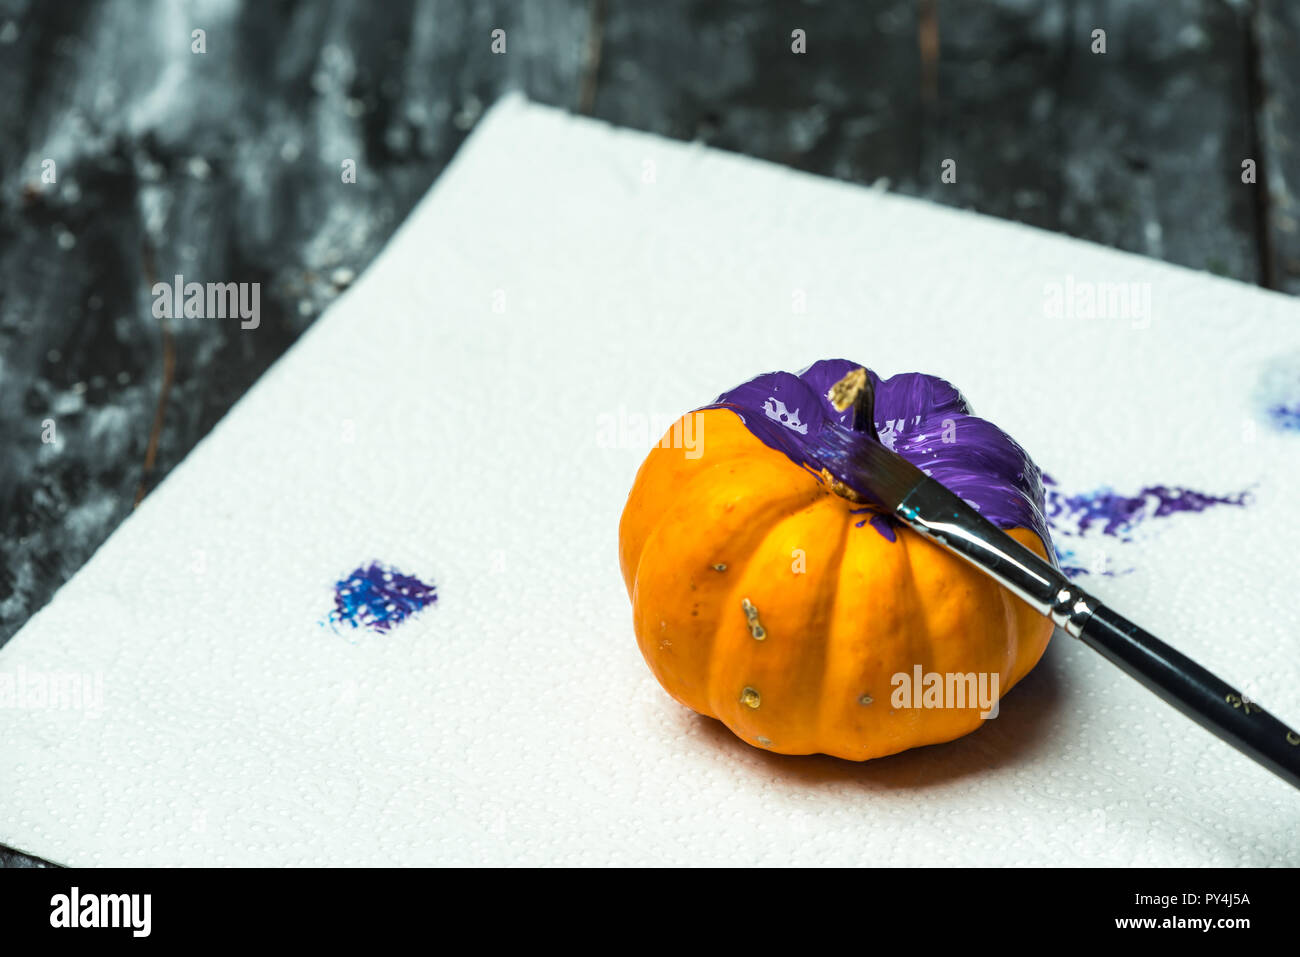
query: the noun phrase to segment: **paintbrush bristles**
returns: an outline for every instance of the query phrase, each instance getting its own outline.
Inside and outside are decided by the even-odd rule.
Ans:
[[[833,425],[827,425],[809,447],[815,462],[835,479],[854,491],[864,500],[878,505],[890,511],[895,510],[915,487],[927,477],[922,471],[869,436]]]

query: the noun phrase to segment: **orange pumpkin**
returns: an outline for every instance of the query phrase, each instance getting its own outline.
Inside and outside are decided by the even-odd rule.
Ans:
[[[901,525],[883,535],[866,510],[791,453],[756,435],[757,403],[720,403],[675,426],[641,465],[620,522],[620,560],[641,653],[669,695],[696,712],[718,719],[749,744],[783,754],[824,753],[857,761],[957,738],[978,728],[986,712],[965,675],[983,676],[996,700],[1029,672],[1044,652],[1054,626],[1019,599],[954,556]],[[812,401],[786,382],[784,399],[761,402],[767,424],[807,426],[809,418],[837,415],[835,406],[810,407]],[[948,690],[968,688],[965,706],[946,698],[939,707],[924,706],[913,679],[938,674]],[[1045,558],[1050,554],[1045,531],[1013,526],[1008,533]],[[1020,476],[1031,500],[1038,472],[1025,456],[1028,472]],[[842,360],[829,360],[821,381],[843,369]],[[694,433],[694,449],[683,449],[680,436]]]

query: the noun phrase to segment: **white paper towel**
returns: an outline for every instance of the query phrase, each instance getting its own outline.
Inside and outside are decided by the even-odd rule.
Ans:
[[[685,412],[757,373],[842,355],[888,374],[919,369],[948,377],[1069,488],[1177,483],[1220,492],[1255,486],[1256,504],[1170,518],[1137,542],[1089,541],[1130,574],[1087,580],[1104,598],[1291,721],[1300,720],[1300,638],[1297,626],[1300,436],[1272,432],[1255,418],[1252,384],[1270,358],[1300,349],[1300,306],[1285,297],[1025,228],[575,118],[512,98],[497,105],[370,270],[256,386],[0,655],[0,674],[86,674],[103,681],[99,711],[0,708],[0,841],[72,865],[325,864],[1300,864],[1300,798],[1281,782],[1178,715],[1088,650],[1058,633],[1042,665],[1005,699],[999,718],[963,740],[865,764],[763,754],[668,699],[639,657],[617,564],[617,519],[646,446],[610,447],[610,427]],[[440,602],[386,635],[324,629],[335,580],[373,557],[439,585]],[[1151,319],[1052,317],[1047,288],[1072,283],[1139,283],[1152,294]]]

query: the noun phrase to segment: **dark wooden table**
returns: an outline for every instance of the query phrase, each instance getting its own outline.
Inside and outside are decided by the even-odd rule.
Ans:
[[[645,5],[615,0],[244,2],[223,18],[200,22],[169,0],[0,0],[0,644],[19,629],[371,259],[438,175],[484,110],[506,89],[601,119],[1011,219],[1292,293],[1300,292],[1300,208],[1288,185],[1300,183],[1300,4],[1281,0],[1229,3],[1218,0],[895,0],[793,4],[668,0]],[[262,283],[261,326],[153,318],[150,287],[178,273],[206,281]],[[357,183],[345,192],[337,188],[342,159],[357,161]],[[957,160],[957,183],[940,182],[941,163]],[[492,31],[505,30],[506,53],[492,53]],[[0,848],[0,866],[33,862]],[[794,30],[805,31],[806,53],[792,52]],[[1256,163],[1256,183],[1242,182],[1245,160]],[[1105,30],[1106,53],[1093,52],[1096,29]],[[193,30],[204,30],[204,52],[194,52]]]

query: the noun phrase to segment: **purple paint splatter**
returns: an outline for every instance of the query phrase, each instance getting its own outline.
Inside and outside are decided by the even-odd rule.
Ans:
[[[1214,495],[1185,488],[1160,485],[1144,487],[1133,495],[1124,495],[1105,487],[1087,493],[1065,494],[1051,476],[1043,474],[1046,497],[1046,514],[1056,539],[1083,538],[1092,528],[1121,542],[1132,542],[1139,526],[1151,519],[1164,518],[1177,513],[1198,513],[1217,506],[1242,507],[1251,503],[1250,490],[1228,495]],[[1116,571],[1090,568],[1073,563],[1075,552],[1058,544],[1055,550],[1062,571],[1072,578],[1082,574],[1098,574],[1109,576],[1129,573],[1131,568]]]
[[[1251,501],[1249,491],[1219,496],[1185,488],[1160,485],[1144,487],[1132,496],[1122,495],[1107,487],[1085,493],[1070,495],[1060,491],[1055,480],[1050,475],[1044,475],[1047,517],[1054,531],[1066,535],[1084,535],[1092,527],[1100,525],[1102,533],[1126,541],[1131,541],[1133,532],[1142,523],[1152,518],[1161,518],[1181,512],[1198,513],[1219,505],[1244,506]]]
[[[335,609],[329,613],[330,625],[346,624],[355,629],[364,627],[377,632],[386,633],[416,612],[436,602],[437,595],[435,586],[372,561],[368,566],[359,566],[349,576],[335,583]]]

